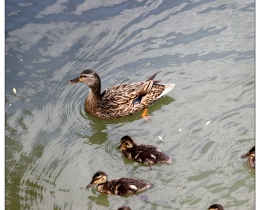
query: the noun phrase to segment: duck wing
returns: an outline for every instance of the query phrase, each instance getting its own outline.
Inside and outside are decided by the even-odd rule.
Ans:
[[[136,148],[131,151],[131,155],[132,159],[138,162],[145,163],[145,164],[149,164],[150,162],[155,163],[157,162],[157,157],[160,152],[161,154],[161,152],[158,148],[151,145],[138,145]]]
[[[153,81],[148,81],[142,82],[138,82],[127,84],[122,84],[111,87],[105,90],[102,94],[102,104],[108,106],[106,105],[110,105],[114,107],[126,104],[130,104],[135,100],[148,94],[151,90],[153,85]]]
[[[147,189],[153,186],[153,185],[149,183],[142,180],[131,178],[118,178],[120,179],[113,180],[110,182],[114,184],[112,185],[115,186],[114,191],[115,194],[123,196],[131,194],[135,194],[139,191]]]
[[[133,114],[146,108],[171,90],[174,86],[174,84],[157,84],[160,82],[153,80],[157,73],[150,77],[147,81],[128,83],[116,85],[108,88],[101,94],[101,99],[95,105],[92,101],[87,98],[85,104],[90,107],[88,112],[100,118],[111,119],[129,115]]]

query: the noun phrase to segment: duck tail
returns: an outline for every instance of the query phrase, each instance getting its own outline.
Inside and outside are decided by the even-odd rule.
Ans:
[[[154,74],[145,81],[153,80],[155,77],[159,72],[158,72]]]
[[[162,97],[163,96],[172,90],[175,86],[175,84],[163,84],[165,87],[164,91],[162,92],[158,98]]]

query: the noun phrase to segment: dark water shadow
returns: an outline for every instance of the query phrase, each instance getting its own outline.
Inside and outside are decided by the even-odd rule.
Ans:
[[[87,125],[91,127],[91,132],[87,131],[87,127],[86,130],[86,134],[77,134],[83,138],[88,138],[88,141],[85,143],[94,144],[103,144],[107,139],[107,125],[114,125],[118,124],[125,125],[123,124],[134,122],[134,121],[142,119],[141,115],[142,111],[139,112],[132,115],[123,117],[118,119],[114,119],[110,120],[100,119],[91,115],[87,113],[84,109],[84,107],[81,108],[84,110],[80,110],[81,113],[80,113],[82,117],[89,121],[89,125]],[[148,114],[152,116],[155,111],[160,110],[162,106],[167,105],[168,105],[176,100],[168,96],[164,96],[164,97],[160,99],[150,106],[149,106],[148,110]],[[147,123],[144,119],[143,118],[144,123]],[[151,122],[153,121],[149,122],[148,123],[153,123]]]
[[[98,194],[96,197],[92,196],[88,196],[89,200],[93,201],[94,203],[100,206],[109,207],[110,205],[110,203],[108,199],[108,195],[104,194]]]
[[[142,111],[138,111],[140,112],[135,113],[132,115],[126,116],[121,118],[108,120],[104,119],[100,119],[93,116],[85,112],[86,116],[90,121],[93,125],[102,123],[105,125],[110,124],[114,124],[123,123],[123,124],[131,122],[142,119],[141,114],[142,116]],[[163,106],[168,105],[176,100],[167,95],[163,97],[150,106],[148,108],[148,113],[149,115],[153,115],[154,112],[161,109]],[[94,126],[97,127],[99,126]]]

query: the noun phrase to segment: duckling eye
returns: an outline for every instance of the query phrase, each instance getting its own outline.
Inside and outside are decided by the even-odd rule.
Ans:
[[[99,180],[98,179],[102,178],[102,175],[98,175],[100,176],[95,177],[95,180]]]
[[[88,76],[84,75],[80,75],[80,78],[86,78]]]
[[[126,141],[126,146],[130,146],[131,145],[127,142]]]

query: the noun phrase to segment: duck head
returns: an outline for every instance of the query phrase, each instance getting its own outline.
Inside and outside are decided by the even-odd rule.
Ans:
[[[83,71],[82,72],[79,77],[76,78],[69,81],[70,84],[80,83],[80,82],[85,84],[89,86],[92,89],[90,90],[95,90],[100,91],[101,85],[100,86],[101,81],[99,76],[95,71],[88,69],[87,69]]]
[[[100,171],[98,171],[98,172],[94,174],[92,179],[90,183],[86,186],[86,190],[87,189],[95,185],[103,184],[107,182],[107,176],[104,172]]]
[[[136,146],[137,145],[132,137],[131,137],[127,135],[123,137],[122,137],[120,141],[121,141],[121,143],[119,147],[117,148],[121,150],[130,149]]]

